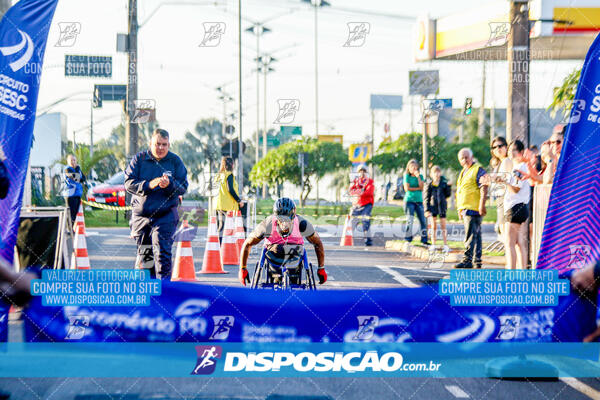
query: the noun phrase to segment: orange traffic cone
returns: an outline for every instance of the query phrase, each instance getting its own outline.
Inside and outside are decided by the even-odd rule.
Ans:
[[[221,259],[223,265],[239,265],[239,252],[234,231],[235,227],[234,226],[235,222],[232,210],[227,215],[225,222],[224,232],[222,241],[221,252]]]
[[[172,271],[171,281],[197,281],[195,271],[191,241],[182,239],[183,240],[178,241],[175,260]],[[189,227],[187,220],[184,220],[182,226],[184,229]]]
[[[352,224],[350,215],[348,215],[346,219],[346,220],[342,234],[340,245],[341,246],[353,246]]]
[[[228,273],[223,270],[220,254],[220,250],[219,237],[218,239],[216,216],[211,216],[207,236],[207,238],[202,267],[201,274]]]
[[[73,228],[73,232],[77,232],[77,228],[79,225],[83,226],[83,233],[85,237],[85,223],[84,219],[83,208],[81,204],[80,205]]]
[[[242,246],[245,240],[244,225],[243,217],[242,216],[241,211],[237,211],[237,215],[235,219],[236,226],[235,227],[235,232],[236,242],[238,251],[238,255],[241,252]]]
[[[85,229],[83,224],[76,225],[76,233],[74,241],[74,248],[72,257],[71,261],[71,265],[72,269],[90,269],[90,262],[87,249],[87,245],[85,235]]]

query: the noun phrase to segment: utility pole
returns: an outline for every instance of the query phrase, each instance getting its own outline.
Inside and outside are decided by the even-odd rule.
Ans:
[[[243,153],[242,130],[242,120],[243,116],[242,111],[242,4],[241,0],[238,0],[238,70],[239,90],[238,95],[239,99],[238,138],[238,174],[239,190],[240,196],[242,196],[244,184],[243,175]]]
[[[508,104],[507,109],[507,142],[518,139],[524,142],[526,149],[529,145],[529,41],[528,0],[511,0],[509,16],[510,22],[510,33],[508,38],[507,53],[507,58],[509,70]]]
[[[422,126],[422,161],[423,175],[425,179],[427,179],[428,173],[428,148],[427,144],[428,126],[424,119]],[[425,96],[421,96],[421,103],[422,105],[425,99]]]
[[[373,157],[375,150],[374,143],[375,143],[374,139],[375,123],[374,119],[375,117],[375,113],[374,109],[371,109],[371,157]],[[374,164],[371,164],[371,179],[375,180],[375,168]]]
[[[137,37],[138,31],[137,8],[137,0],[128,0],[128,35],[127,39],[128,61],[128,76],[126,100],[125,114],[126,118],[125,130],[126,140],[126,156],[128,162],[138,151],[137,147],[138,139],[138,125],[131,120],[133,111],[135,107],[134,102],[137,98]]]
[[[90,159],[91,157],[92,159],[94,150],[93,149],[94,144],[93,137],[93,101],[91,101],[90,104]]]
[[[482,139],[485,135],[485,97],[486,75],[486,62],[484,59],[482,67],[482,92],[481,105],[479,109],[478,118],[478,127],[477,136]]]

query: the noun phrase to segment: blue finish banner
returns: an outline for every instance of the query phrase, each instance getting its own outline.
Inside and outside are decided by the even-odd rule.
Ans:
[[[587,54],[582,70],[566,131],[550,197],[547,215],[544,227],[537,268],[542,269],[552,268],[561,271],[580,268],[594,260],[600,259],[600,191],[598,176],[598,165],[600,165],[600,36],[597,36]]]
[[[25,312],[25,339],[29,342],[51,341],[126,342],[307,342],[579,342],[595,329],[595,304],[574,294],[559,297],[558,306],[452,306],[447,297],[441,296],[436,285],[403,289],[304,291],[281,292],[175,282],[163,282],[161,295],[151,297],[149,306],[105,307],[79,306],[51,307],[42,305],[40,297],[35,298]]]
[[[512,377],[600,377],[599,343],[293,343],[201,343],[10,343],[0,345],[0,377],[185,377],[198,379],[220,377],[373,377],[381,378],[394,377]]]
[[[57,0],[21,0],[7,11],[0,24],[0,146],[7,159],[4,162],[8,172],[10,183],[10,188],[6,198],[0,201],[0,240],[0,256],[12,263],[16,240],[23,192],[32,140],[40,78],[48,33],[53,15],[57,4]]]

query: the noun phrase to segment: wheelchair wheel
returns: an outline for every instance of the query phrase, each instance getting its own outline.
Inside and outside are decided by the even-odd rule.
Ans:
[[[316,290],[317,288],[312,263],[309,263],[309,267],[307,273],[307,278],[308,286],[310,290]]]
[[[252,278],[251,283],[251,288],[254,289],[258,288],[259,283],[261,274],[261,269],[258,262],[257,261],[255,268]]]

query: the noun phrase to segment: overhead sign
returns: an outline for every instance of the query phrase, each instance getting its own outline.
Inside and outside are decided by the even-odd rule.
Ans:
[[[280,142],[282,143],[286,143],[290,141],[298,139],[302,134],[302,126],[293,126],[285,125],[287,126],[282,125],[281,127],[280,125]]]
[[[351,144],[349,148],[349,160],[354,163],[361,163],[370,160],[372,152],[372,148],[370,143],[363,143],[359,144]]]
[[[108,78],[112,77],[112,56],[95,56],[73,55],[65,55],[65,76],[90,77],[103,77]]]
[[[375,109],[396,110],[401,110],[403,105],[403,99],[401,95],[386,95],[370,94],[370,109],[375,110]]]
[[[409,71],[409,95],[421,95],[426,96],[432,94],[436,94],[439,90],[439,70],[418,70],[416,71]]]
[[[102,101],[117,101],[126,100],[127,86],[125,85],[94,85],[93,100],[94,107],[102,107]]]
[[[317,140],[321,142],[326,142],[339,143],[343,145],[343,135],[331,134],[320,134],[318,135],[317,136]]]

